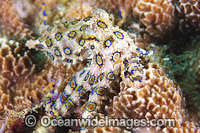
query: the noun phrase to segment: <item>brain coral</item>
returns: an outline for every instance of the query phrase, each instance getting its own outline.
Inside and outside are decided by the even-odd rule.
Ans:
[[[190,31],[190,32],[194,31],[198,31],[199,33],[200,29],[200,15],[199,17],[200,11],[200,1],[196,0],[179,0],[178,3],[177,9],[180,15],[181,15],[180,22],[179,20],[181,31],[186,32]]]
[[[143,70],[143,77],[144,81],[140,83],[133,83],[130,87],[130,84],[126,80],[121,82],[120,85],[120,90],[121,90],[118,96],[114,96],[113,100],[112,105],[111,107],[107,106],[106,109],[109,115],[109,116],[117,118],[146,118],[147,120],[163,118],[174,118],[176,121],[176,126],[180,128],[180,126],[184,120],[184,99],[182,96],[181,90],[180,90],[179,86],[175,84],[172,80],[170,80],[160,67],[156,64],[151,64],[146,65]],[[156,129],[157,130],[160,128]]]
[[[91,4],[104,9],[108,11],[115,12],[120,12],[120,16],[124,11],[127,15],[127,23],[131,23],[128,21],[133,20],[131,21],[136,20],[144,26],[145,26],[145,29],[146,33],[152,37],[158,38],[162,37],[171,30],[174,25],[175,8],[172,2],[172,0],[128,0],[124,1],[120,0],[115,1],[113,0],[107,0],[109,1],[101,0],[92,1],[88,0],[92,3]]]
[[[0,27],[2,34],[14,37],[17,39],[31,38],[32,36],[32,32],[29,28],[28,26],[17,12],[16,7],[13,1],[9,0],[0,0]]]

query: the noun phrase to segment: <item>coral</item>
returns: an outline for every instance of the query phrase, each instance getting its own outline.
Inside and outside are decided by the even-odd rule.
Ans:
[[[177,3],[177,12],[178,12],[180,17],[179,24],[180,30],[185,33],[192,32],[194,31],[199,32],[200,30],[200,15],[199,17],[200,11],[200,1],[196,0],[179,0]]]
[[[93,2],[95,1],[88,1],[93,5],[97,5],[97,7],[99,7],[111,12],[120,12],[120,15],[122,15],[123,9],[126,14],[127,14],[126,23],[129,23],[135,20],[137,20],[140,24],[144,25],[146,34],[144,35],[144,39],[148,42],[153,40],[146,36],[150,36],[154,38],[161,38],[169,32],[173,27],[174,26],[175,8],[172,2],[172,0],[132,0],[120,1],[122,0],[115,1],[111,0],[107,1],[103,0],[97,1]],[[147,40],[145,39],[148,38]]]
[[[2,34],[14,37],[17,39],[21,39],[30,38],[32,37],[32,32],[29,28],[28,26],[23,20],[19,14],[16,10],[16,6],[14,5],[13,1],[9,0],[0,0],[0,26]]]
[[[195,126],[193,122],[187,122],[189,121],[185,122],[184,125],[183,123],[181,127],[177,127],[173,128],[168,127],[163,129],[163,132],[172,132],[176,133],[181,132],[186,132],[199,133],[200,131],[199,127]]]
[[[182,96],[181,90],[180,90],[179,86],[174,83],[167,76],[159,66],[159,65],[151,63],[144,67],[143,72],[143,82],[139,83],[135,82],[134,81],[130,87],[130,83],[125,80],[120,83],[120,90],[121,90],[118,96],[114,96],[112,105],[111,107],[107,106],[106,109],[109,115],[109,116],[117,118],[137,118],[139,119],[144,118],[148,120],[154,119],[165,118],[174,118],[177,122],[177,126],[181,124],[184,119],[184,99]]]
[[[171,0],[141,0],[137,2],[136,6],[133,10],[133,14],[139,17],[139,22],[146,26],[145,31],[149,33],[151,36],[156,37],[160,37],[162,36],[173,27],[174,23],[174,7]]]
[[[24,46],[21,43],[10,40],[4,38],[0,38],[0,65],[1,63],[0,71],[0,75],[1,79],[0,84],[3,88],[7,88],[12,86],[15,82],[16,83],[20,82],[20,77],[23,77],[24,79],[28,79],[29,76],[34,73],[35,67],[35,66],[28,55],[28,51],[26,51]]]

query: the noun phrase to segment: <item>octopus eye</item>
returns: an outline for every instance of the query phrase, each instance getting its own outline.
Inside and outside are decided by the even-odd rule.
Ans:
[[[88,102],[85,108],[88,112],[90,112],[94,111],[96,107],[96,103],[92,102]]]
[[[123,33],[122,33],[118,31],[113,33],[115,34],[115,36],[119,39],[123,39],[124,37]]]
[[[107,28],[107,26],[104,22],[99,20],[97,23],[97,25],[101,28]]]

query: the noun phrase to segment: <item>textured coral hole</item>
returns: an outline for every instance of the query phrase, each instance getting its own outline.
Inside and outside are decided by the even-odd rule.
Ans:
[[[146,73],[146,80],[150,79],[150,72],[148,70]]]
[[[17,66],[15,70],[17,74],[20,74],[18,75],[22,74],[23,69],[24,69],[22,65],[18,65],[20,66]]]
[[[11,71],[13,67],[13,63],[12,65],[13,61],[13,58],[15,57],[8,56],[10,57],[5,57],[7,58],[3,61],[5,61],[4,68],[6,70],[7,70]]]
[[[192,12],[191,5],[187,5],[186,4],[185,9],[186,14],[188,14]]]
[[[2,48],[1,52],[1,56],[6,57],[9,53],[9,49],[7,48]]]

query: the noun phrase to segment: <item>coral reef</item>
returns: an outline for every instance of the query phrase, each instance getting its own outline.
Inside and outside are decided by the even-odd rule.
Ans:
[[[140,118],[140,119],[144,118],[148,120],[163,118],[161,119],[168,118],[172,118],[176,120],[176,126],[179,127],[183,121],[184,119],[184,99],[182,98],[182,94],[180,88],[174,83],[170,80],[160,67],[156,64],[149,64],[146,66],[144,66],[143,72],[143,76],[142,76],[144,81],[140,83],[139,84],[134,82],[130,87],[130,83],[123,81],[120,84],[120,90],[121,90],[118,96],[114,96],[112,106],[106,108],[107,112],[108,112],[109,116],[116,118]]]
[[[0,0],[0,22],[1,34],[3,34],[9,36],[15,37],[15,39],[20,39],[31,38],[32,36],[32,32],[28,26],[24,21],[20,15],[17,11],[16,9],[17,9],[13,1],[9,0]]]
[[[186,33],[190,32],[190,33],[194,31],[199,32],[200,30],[200,15],[199,17],[200,9],[200,1],[196,0],[179,0],[177,3],[177,12],[178,12],[180,16],[179,25],[180,30],[184,33]]]

